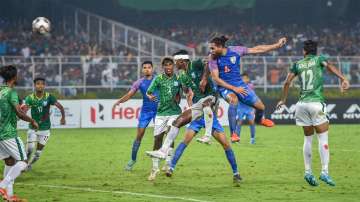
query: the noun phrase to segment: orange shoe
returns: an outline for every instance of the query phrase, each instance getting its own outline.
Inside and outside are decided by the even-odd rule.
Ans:
[[[14,195],[7,200],[10,202],[27,202],[27,200],[25,199],[21,199]]]
[[[234,132],[231,136],[231,141],[232,143],[239,142],[240,142],[240,140],[239,136],[235,133]]]
[[[7,190],[2,188],[0,188],[0,194],[3,200],[6,200],[4,201],[8,200]]]
[[[262,125],[266,127],[273,127],[275,124],[272,120],[264,118],[263,118],[260,123]]]

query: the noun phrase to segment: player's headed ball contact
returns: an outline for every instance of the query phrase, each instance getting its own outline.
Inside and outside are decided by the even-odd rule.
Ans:
[[[47,18],[43,17],[38,17],[34,19],[32,23],[32,31],[35,33],[44,35],[48,34],[51,30],[51,24],[49,20]]]

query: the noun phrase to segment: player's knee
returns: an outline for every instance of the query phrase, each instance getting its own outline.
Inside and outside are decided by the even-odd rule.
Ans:
[[[264,106],[263,102],[259,101],[257,102],[256,102],[254,106],[255,106],[256,109],[264,111],[265,109],[265,104]]]
[[[223,141],[225,142],[222,142],[223,149],[226,150],[230,148],[230,143],[227,141]]]
[[[236,105],[238,104],[238,100],[237,96],[233,94],[230,94],[227,96],[229,104]]]
[[[9,157],[5,159],[4,158],[5,163],[7,166],[11,166],[15,165],[15,161],[16,162],[14,158],[10,157]]]

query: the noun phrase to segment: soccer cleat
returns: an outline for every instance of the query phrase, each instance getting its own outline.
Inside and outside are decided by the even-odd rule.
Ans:
[[[127,171],[131,171],[133,168],[136,162],[137,161],[131,160],[129,160],[129,161],[125,167],[126,172]]]
[[[167,155],[166,153],[160,150],[155,150],[157,151],[146,151],[146,154],[149,156],[154,158],[165,159]]]
[[[205,135],[201,137],[196,139],[197,142],[210,145],[211,143],[211,138],[207,136],[205,136]]]
[[[308,173],[306,173],[304,177],[305,181],[306,179],[306,182],[310,183],[308,184],[312,186],[317,186],[319,185],[317,181],[316,180],[316,179],[312,174]]]
[[[319,179],[327,184],[331,186],[335,186],[335,183],[329,175],[321,173]]]
[[[168,177],[172,177],[172,175],[174,171],[174,169],[170,167],[166,172],[166,176]]]
[[[27,164],[29,165],[25,168],[24,172],[30,172],[32,169],[32,165],[31,164]]]
[[[236,133],[232,133],[231,137],[231,141],[232,143],[239,142],[240,142],[240,138]]]
[[[0,194],[3,200],[7,201],[8,200],[8,196],[7,191],[6,189],[0,188]]]
[[[150,174],[148,178],[149,181],[153,181],[157,178],[156,177],[160,172],[160,170],[158,169],[152,169]]]
[[[233,180],[234,186],[239,187],[242,180],[241,176],[239,174],[235,174],[233,177]]]
[[[255,144],[255,138],[251,138],[250,140],[250,144]]]
[[[8,202],[27,202],[27,200],[25,199],[21,199],[14,195],[8,199]]]
[[[162,167],[161,171],[164,171],[165,172],[170,168],[168,164],[167,163]]]
[[[264,118],[263,118],[260,123],[262,125],[266,127],[273,127],[275,124],[272,120]]]

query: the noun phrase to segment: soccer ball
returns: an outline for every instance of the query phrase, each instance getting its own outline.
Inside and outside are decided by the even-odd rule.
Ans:
[[[36,33],[40,34],[45,35],[49,33],[51,29],[51,24],[49,20],[47,18],[43,17],[37,17],[32,23],[32,29],[34,33]]]

